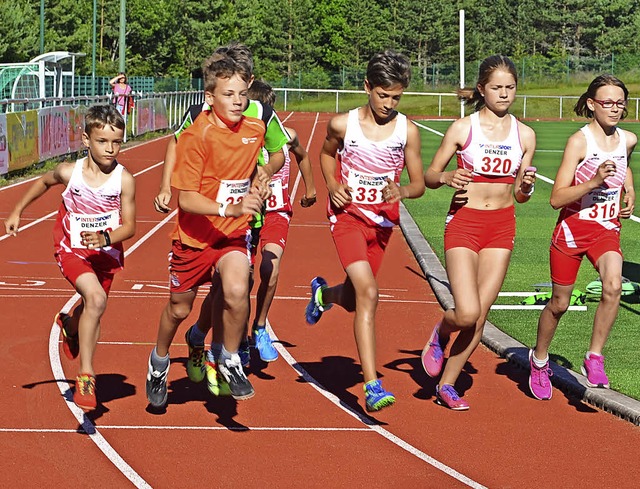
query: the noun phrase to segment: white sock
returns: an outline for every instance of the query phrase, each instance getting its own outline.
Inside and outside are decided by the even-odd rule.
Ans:
[[[535,351],[533,351],[532,356],[533,361],[535,366],[539,368],[543,368],[544,367],[548,364],[549,360],[549,355],[547,354],[546,358],[542,360],[538,359],[535,355]]]

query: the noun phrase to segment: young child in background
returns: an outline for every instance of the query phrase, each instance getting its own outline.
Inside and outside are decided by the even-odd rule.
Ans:
[[[82,299],[71,315],[61,312],[56,315],[56,321],[63,334],[63,351],[70,360],[80,355],[80,363],[73,400],[81,408],[87,410],[97,408],[96,385],[93,357],[100,334],[100,321],[106,309],[108,295],[115,273],[124,267],[123,241],[132,237],[135,232],[135,182],[133,176],[116,160],[124,137],[125,124],[121,115],[112,104],[90,107],[85,117],[83,140],[89,154],[73,163],[62,163],[36,181],[17,204],[5,222],[6,232],[15,236],[19,232],[20,217],[25,208],[55,185],[65,185],[53,235],[56,260],[64,277],[72,284]]]
[[[366,410],[376,411],[395,402],[395,396],[383,388],[377,375],[376,356],[375,318],[378,302],[378,286],[376,277],[394,226],[399,223],[399,200],[407,198],[418,198],[424,193],[425,185],[422,177],[421,142],[417,127],[396,109],[404,91],[409,85],[411,69],[408,59],[403,55],[393,51],[384,51],[373,56],[368,64],[364,87],[368,97],[367,105],[333,117],[328,124],[327,135],[320,157],[322,172],[330,195],[328,212],[333,237],[340,260],[347,276],[344,283],[330,288],[322,277],[315,277],[311,283],[311,298],[305,312],[306,322],[316,324],[323,313],[334,304],[338,304],[350,312],[354,312],[354,333],[363,373]],[[406,165],[410,183],[400,187],[400,176]]]
[[[300,145],[296,131],[289,127],[285,127],[290,139],[283,149],[285,157],[284,165],[272,178],[270,183],[272,194],[266,202],[266,210],[262,227],[258,229],[261,255],[260,282],[256,297],[256,312],[252,328],[252,338],[262,360],[266,362],[274,361],[279,357],[266,328],[268,320],[267,316],[276,291],[281,261],[286,245],[289,226],[293,211],[289,192],[291,152],[293,153],[300,170],[305,189],[301,202],[302,207],[309,207],[315,203],[316,193],[311,164],[306,149]],[[275,105],[276,95],[271,86],[262,80],[254,80],[249,89],[248,95],[250,99],[255,100],[272,107]]]
[[[534,397],[543,401],[552,397],[548,350],[561,317],[568,308],[581,261],[585,255],[598,272],[602,283],[602,295],[595,314],[591,341],[583,363],[582,370],[590,387],[609,388],[609,380],[604,369],[603,349],[616,318],[621,296],[623,259],[620,247],[620,219],[632,217],[635,201],[635,192],[629,160],[637,142],[637,135],[618,127],[618,123],[627,115],[628,90],[622,81],[611,75],[601,75],[594,79],[575,105],[574,111],[577,115],[589,118],[591,122],[572,135],[567,142],[549,201],[554,209],[561,209],[550,247],[550,265],[552,284],[552,296],[539,317],[536,346],[530,352],[530,388]]]

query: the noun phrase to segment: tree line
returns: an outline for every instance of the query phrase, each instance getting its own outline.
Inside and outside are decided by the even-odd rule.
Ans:
[[[588,70],[596,59],[619,72],[633,70],[639,63],[640,0],[407,0],[234,0],[126,0],[126,70],[130,76],[144,76],[185,78],[198,77],[201,63],[217,46],[235,40],[245,43],[254,53],[257,74],[273,82],[285,83],[304,74],[306,85],[331,85],[330,74],[362,70],[372,53],[387,48],[394,48],[410,56],[415,72],[427,74],[437,66],[457,66],[459,50],[459,10],[464,9],[466,18],[465,43],[466,60],[472,64],[491,54],[506,54],[519,63],[537,64],[546,76],[561,76],[565,70],[582,66]],[[45,0],[44,33],[45,51],[66,51],[87,53],[77,64],[76,74],[91,75],[93,40],[93,2],[88,0]],[[25,62],[39,54],[41,0],[3,0],[0,5],[0,63]],[[112,76],[119,67],[119,0],[97,0],[96,57],[96,75]]]

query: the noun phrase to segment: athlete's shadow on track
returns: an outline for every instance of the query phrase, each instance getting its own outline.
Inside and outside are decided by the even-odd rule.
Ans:
[[[577,412],[594,413],[598,411],[585,403],[580,399],[586,390],[586,387],[580,383],[568,373],[566,369],[572,369],[572,363],[564,357],[557,355],[550,354],[551,366],[553,373],[551,379],[556,391],[560,390],[565,396],[569,405],[574,406]],[[508,348],[505,353],[505,356],[512,359],[512,361],[506,359],[496,367],[496,374],[506,376],[515,383],[520,391],[527,397],[534,399],[529,387],[529,372],[528,367],[523,369],[522,365],[528,365],[528,348],[518,347],[520,348]],[[559,381],[563,384],[561,389],[557,386]]]
[[[421,358],[421,350],[399,350],[399,353],[409,356],[395,360],[384,365],[385,368],[407,373],[411,378],[420,388],[413,394],[415,398],[425,400],[431,400],[435,401],[435,390],[440,378],[432,378],[427,375],[422,366]],[[456,389],[461,396],[472,386],[473,382],[471,375],[477,373],[477,369],[469,362],[466,362],[464,367],[456,383]]]
[[[341,404],[357,414],[362,422],[366,424],[386,425],[387,423],[382,422],[373,417],[371,413],[366,412],[364,408],[364,392],[360,398],[348,390],[357,385],[362,393],[362,385],[364,381],[360,365],[352,358],[340,356],[326,356],[319,362],[301,362],[293,365],[300,375],[296,382],[305,383],[311,383],[329,392],[339,398]]]

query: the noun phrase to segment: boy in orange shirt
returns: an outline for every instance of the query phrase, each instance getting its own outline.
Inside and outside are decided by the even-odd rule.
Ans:
[[[211,280],[213,273],[219,274],[224,300],[224,309],[222,313],[223,345],[216,367],[235,400],[248,399],[254,395],[254,390],[243,371],[238,351],[249,315],[249,280],[252,261],[250,218],[261,210],[269,189],[256,178],[256,163],[264,141],[265,127],[260,120],[243,116],[251,74],[245,66],[223,52],[217,52],[204,63],[205,99],[211,110],[203,111],[178,140],[176,165],[172,177],[172,186],[179,190],[178,203],[179,207],[178,220],[172,235],[173,243],[170,258],[170,299],[161,316],[156,346],[150,355],[146,387],[147,397],[152,407],[163,408],[167,401],[167,377],[170,362],[168,350],[185,312],[190,312],[199,286]]]

